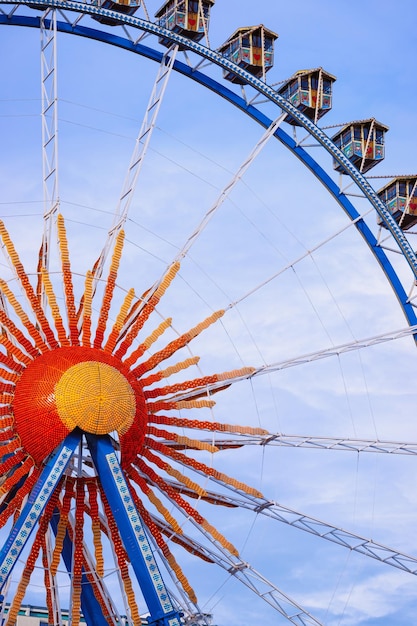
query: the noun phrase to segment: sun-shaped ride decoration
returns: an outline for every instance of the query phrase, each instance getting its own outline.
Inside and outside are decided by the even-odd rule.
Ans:
[[[97,317],[92,316],[96,295],[93,272],[87,272],[81,301],[76,304],[64,220],[59,214],[57,226],[65,307],[61,312],[50,274],[45,267],[38,267],[38,290],[33,287],[4,225],[0,222],[0,235],[7,255],[29,306],[24,306],[7,281],[0,280],[2,303],[0,310],[0,375],[1,379],[0,422],[1,457],[0,462],[0,523],[2,527],[11,517],[17,518],[26,499],[35,488],[47,460],[59,444],[75,429],[94,436],[113,435],[120,452],[120,464],[135,504],[145,526],[191,602],[197,602],[193,590],[169,548],[166,535],[187,548],[180,524],[171,511],[175,509],[193,521],[203,533],[232,554],[238,554],[233,545],[192,506],[185,496],[205,499],[205,489],[185,475],[189,470],[258,497],[257,491],[186,454],[187,450],[217,452],[217,447],[200,438],[203,431],[261,435],[263,430],[184,417],[179,412],[183,409],[196,410],[214,405],[209,388],[221,388],[238,379],[252,375],[250,368],[164,385],[163,381],[197,363],[198,357],[190,357],[165,367],[164,363],[223,315],[219,311],[152,354],[150,349],[172,323],[167,318],[148,336],[140,340],[144,325],[178,272],[180,263],[172,263],[159,285],[146,297],[136,298],[133,288],[128,292],[111,328],[108,322],[123,246],[124,232],[118,233]],[[140,624],[139,611],[128,570],[129,556],[118,531],[118,522],[106,497],[106,488],[95,471],[75,471],[75,461],[61,478],[41,517],[8,617],[8,624],[14,623],[37,560],[43,560],[47,606],[52,615],[54,604],[49,577],[56,573],[67,537],[71,539],[74,564],[71,578],[72,592],[72,625],[79,623],[83,575],[91,583],[104,576],[103,535],[112,543],[133,623]],[[86,561],[84,527],[88,518],[94,550],[93,563]],[[53,550],[45,530],[56,519]],[[103,595],[97,592],[96,601],[105,609]],[[163,500],[171,502],[170,512]]]

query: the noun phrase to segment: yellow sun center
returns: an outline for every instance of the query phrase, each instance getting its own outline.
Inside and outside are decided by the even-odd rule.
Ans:
[[[83,361],[67,369],[63,374],[55,387],[55,399],[58,415],[70,431],[77,427],[93,434],[106,434],[116,429],[120,434],[124,434],[132,424],[135,414],[136,406],[134,393],[128,381],[115,367],[96,361]]]

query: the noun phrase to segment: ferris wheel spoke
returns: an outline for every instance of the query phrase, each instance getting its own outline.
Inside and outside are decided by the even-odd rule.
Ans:
[[[185,548],[190,552],[197,555],[207,561],[215,564],[240,581],[259,597],[269,604],[289,621],[299,626],[316,625],[322,624],[275,585],[258,572],[248,563],[220,549],[214,549],[214,542],[202,543],[184,533],[180,535],[172,532],[172,528],[159,518],[153,517],[154,521],[161,529],[165,529],[166,534]]]
[[[212,534],[189,516],[189,520],[207,540],[205,545],[189,537],[183,532],[179,535],[169,524],[152,516],[152,521],[173,541],[204,560],[218,565],[245,585],[258,596],[270,605],[288,620],[298,626],[317,625],[321,624],[317,620],[292,599],[271,582],[258,572],[248,563],[240,559],[236,551],[232,552],[221,542],[213,539]],[[165,481],[175,488],[195,498],[196,494],[194,490],[182,489],[182,485],[173,481]],[[182,509],[173,499],[172,503],[177,509]],[[148,483],[157,486],[154,482],[148,478]]]
[[[276,586],[244,561],[240,561],[227,570],[229,573],[245,585],[263,600],[269,604],[290,622],[298,626],[319,625],[322,623],[304,609]]]
[[[284,113],[271,123],[246,159],[242,163],[237,171],[223,189],[213,204],[205,214],[200,222],[184,244],[169,267],[177,264],[187,255],[189,251],[223,203],[262,150],[267,144],[269,140],[276,132],[284,120],[286,115]],[[165,272],[148,290],[136,310],[134,320],[139,316],[142,310],[147,304],[160,286],[165,276]]]
[[[92,270],[93,278],[93,291],[102,274],[105,263],[109,253],[113,247],[114,241],[117,235],[124,226],[135,191],[140,171],[143,164],[156,122],[176,57],[178,50],[178,45],[172,45],[163,56],[159,68],[136,142],[115,214],[113,223],[109,231],[105,245]]]
[[[386,564],[397,568],[417,576],[417,557],[411,556],[356,534],[323,521],[304,514],[266,498],[253,496],[249,494],[237,494],[230,490],[226,495],[207,490],[207,498],[209,502],[224,506],[244,508],[252,511],[257,514],[261,514],[342,546]],[[182,493],[193,497],[192,490],[178,483],[175,487]],[[171,480],[170,485],[175,486]]]
[[[354,341],[313,352],[303,355],[294,357],[285,361],[277,362],[260,367],[251,375],[253,376],[264,374],[286,369],[290,367],[302,365],[325,358],[331,357],[373,346],[402,338],[411,335],[417,334],[417,325],[413,325],[405,328],[366,338],[355,340]]]
[[[267,433],[269,434],[247,435],[232,439],[214,439],[200,440],[204,443],[211,443],[221,450],[249,446],[278,446],[296,448],[311,448],[321,450],[332,450],[357,452],[366,453],[381,453],[407,455],[417,455],[417,443],[393,441],[374,439],[338,438],[332,437],[320,437],[308,435],[288,435],[281,433]],[[165,445],[178,448],[179,445],[172,441],[165,441]]]
[[[358,215],[358,218],[352,220],[342,228],[336,231],[329,236],[307,249],[300,255],[288,261],[271,275],[264,279],[259,283],[254,286],[248,291],[236,299],[228,305],[228,309],[234,307],[249,297],[250,297],[270,283],[278,278],[286,272],[293,269],[300,263],[309,257],[313,257],[314,253],[318,251],[332,240],[335,239],[353,226],[355,226],[362,221],[365,215]]]
[[[49,8],[44,11],[40,17],[41,52],[42,120],[42,147],[43,181],[44,221],[44,230],[41,247],[39,254],[38,281],[37,294],[41,295],[43,291],[41,268],[49,269],[49,263],[52,235],[53,221],[58,211],[59,205],[58,152],[58,98],[57,75],[57,22],[56,9]]]
[[[41,99],[42,139],[42,165],[43,187],[44,227],[42,241],[39,252],[37,292],[38,297],[44,296],[43,290],[42,267],[48,270],[51,244],[53,221],[59,207],[58,168],[58,101],[57,78],[57,17],[55,8],[46,8],[39,18],[40,39]],[[12,272],[16,269],[12,267]],[[13,10],[9,15],[13,14]]]
[[[221,378],[207,382],[203,386],[190,389],[183,393],[178,393],[172,397],[177,402],[212,394],[217,392],[229,386],[247,379],[297,366],[299,366],[319,360],[336,356],[395,340],[417,333],[417,326],[412,326],[387,333],[357,340],[351,342],[330,347],[306,354],[295,356],[286,360],[256,367],[250,367],[223,374]]]
[[[269,140],[275,133],[285,118],[285,114],[281,114],[278,118],[271,123],[246,159],[241,164],[239,168],[227,184],[223,189],[218,197],[204,216],[200,223],[187,240],[175,259],[178,261],[185,257],[194,243],[234,188],[262,150],[267,144]]]

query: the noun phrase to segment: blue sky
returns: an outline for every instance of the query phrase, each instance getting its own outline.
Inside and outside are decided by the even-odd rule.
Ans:
[[[338,207],[308,171],[280,146],[270,142],[197,240],[182,264],[180,276],[158,309],[159,316],[173,316],[175,330],[182,333],[215,310],[230,307],[222,322],[197,339],[191,350],[200,356],[203,373],[227,371],[243,365],[271,364],[336,345],[405,328],[405,320],[381,270]],[[278,34],[274,67],[267,75],[268,84],[280,83],[299,69],[322,67],[335,76],[333,110],[321,120],[321,126],[337,126],[353,120],[374,117],[388,126],[385,161],[368,174],[382,177],[372,182],[377,190],[391,175],[415,173],[416,114],[415,59],[415,2],[403,0],[399,11],[389,3],[353,0],[349,3],[299,1],[296,5],[263,0],[217,0],[212,10],[210,45],[217,49],[237,27],[263,23]],[[262,129],[228,104],[179,76],[171,77],[128,220],[119,298],[132,285],[140,294],[158,277],[194,230],[262,135]],[[59,174],[61,209],[67,221],[73,270],[81,276],[92,265],[105,239],[157,69],[154,64],[112,47],[64,35],[58,39],[59,125]],[[416,442],[414,374],[417,354],[412,340],[407,338],[372,348],[287,369],[236,386],[216,396],[215,420],[261,426],[274,433],[377,439]],[[260,489],[269,499],[410,554],[417,555],[414,457],[252,446],[219,453],[206,462]],[[201,504],[201,511],[235,543],[243,559],[328,626],[401,626],[412,622],[417,608],[416,578],[267,518],[231,509],[213,511]],[[34,271],[43,226],[39,80],[39,32],[4,26],[0,32],[0,51],[5,63],[0,91],[0,120],[2,141],[0,176],[0,212],[27,267]],[[202,609],[213,613],[216,626],[233,626],[261,621],[278,625],[287,621],[225,573],[179,552],[178,556],[197,592]],[[294,266],[263,288],[247,296],[261,282],[293,261]],[[317,148],[313,155],[331,172],[331,160]],[[402,264],[398,265],[407,293],[412,282]],[[364,200],[354,199],[361,213],[369,210]],[[151,17],[161,3],[147,0]],[[311,256],[305,253],[332,237]],[[9,276],[5,261],[0,263],[4,276]]]

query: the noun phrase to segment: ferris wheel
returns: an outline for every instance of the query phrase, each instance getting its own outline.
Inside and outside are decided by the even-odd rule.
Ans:
[[[169,0],[151,14],[148,1],[77,3],[71,0],[0,1],[0,25],[15,26],[8,81],[16,119],[5,117],[11,140],[4,126],[5,178],[2,203],[10,206],[0,224],[2,248],[0,366],[1,381],[0,582],[2,624],[15,624],[23,603],[47,605],[49,624],[184,624],[236,623],[227,615],[267,612],[273,623],[308,625],[331,623],[329,614],[343,614],[344,580],[359,570],[392,571],[411,577],[417,573],[417,554],[377,521],[399,500],[409,502],[398,486],[398,464],[412,462],[417,443],[408,437],[383,392],[387,372],[401,380],[403,371],[389,359],[392,343],[415,351],[417,258],[413,238],[417,220],[417,175],[387,176],[377,191],[371,181],[373,168],[384,161],[387,125],[373,117],[325,124],[338,105],[332,90],[336,77],[325,68],[299,69],[279,83],[269,83],[278,33],[262,24],[239,27],[215,48],[210,41],[211,23],[218,18],[214,0]],[[387,498],[378,493],[376,475]]]

